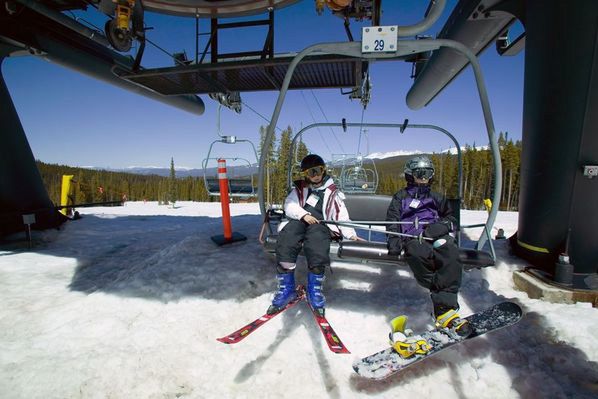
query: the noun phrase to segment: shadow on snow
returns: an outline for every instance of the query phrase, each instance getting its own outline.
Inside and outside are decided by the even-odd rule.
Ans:
[[[223,233],[221,218],[178,216],[124,216],[110,219],[87,215],[82,220],[69,223],[63,227],[70,234],[50,233],[47,242],[39,244],[33,251],[49,255],[76,258],[77,266],[69,286],[71,290],[88,293],[101,292],[168,302],[190,296],[209,299],[242,301],[275,291],[275,260],[265,253],[257,241],[258,230],[262,219],[258,214],[232,217],[233,231],[246,235],[248,240],[218,248],[209,237]],[[531,397],[540,392],[551,392],[556,397],[596,397],[598,390],[598,364],[589,360],[585,354],[576,348],[559,341],[545,321],[545,317],[559,317],[528,312],[517,325],[468,342],[422,362],[383,381],[370,381],[353,374],[349,381],[353,390],[370,393],[379,393],[448,367],[452,370],[452,389],[460,396],[467,396],[468,388],[459,383],[458,371],[449,365],[468,363],[475,369],[478,360],[490,356],[494,363],[504,366],[511,378],[511,388],[523,397]],[[406,266],[374,265],[345,267],[337,264],[328,275],[325,287],[329,311],[340,309],[369,314],[384,314],[388,320],[399,314],[410,315],[410,324],[416,331],[430,324],[431,305],[428,292],[417,284]],[[490,290],[484,272],[474,270],[464,275],[461,297],[475,312],[507,299]],[[322,349],[321,336],[307,309],[283,315],[286,325],[278,334],[284,340],[297,325],[296,319],[299,315],[307,327],[322,374],[331,376],[330,366]],[[280,342],[277,338],[260,356],[243,367],[235,379],[242,383],[257,372],[276,349]],[[496,241],[500,259],[509,258],[506,241]],[[299,259],[297,271],[297,282],[305,281],[305,260]],[[331,396],[336,396],[338,383],[329,377],[327,390]],[[381,350],[386,344],[386,337],[380,337]],[[335,329],[342,336],[342,325],[336,324]],[[521,262],[514,258],[506,261],[513,263]],[[351,289],[352,285],[366,288]]]

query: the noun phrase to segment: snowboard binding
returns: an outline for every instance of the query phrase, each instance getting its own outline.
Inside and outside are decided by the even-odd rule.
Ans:
[[[407,316],[402,315],[391,320],[391,331],[389,334],[390,343],[392,347],[401,357],[406,359],[416,355],[426,355],[433,347],[424,339],[418,336],[414,336],[412,330],[406,328]]]
[[[458,340],[464,339],[472,333],[472,328],[467,319],[461,318],[458,313],[454,310],[450,310],[436,317],[435,325],[437,330],[441,332],[446,334],[452,338]]]

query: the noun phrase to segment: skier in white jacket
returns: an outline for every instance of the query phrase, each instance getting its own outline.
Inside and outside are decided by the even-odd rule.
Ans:
[[[307,299],[313,308],[323,315],[325,307],[325,298],[322,292],[325,268],[330,265],[329,251],[332,238],[344,238],[352,240],[359,240],[353,228],[320,223],[321,220],[350,221],[348,212],[344,202],[344,194],[338,190],[331,177],[327,175],[325,163],[321,157],[315,154],[310,154],[301,161],[301,169],[305,179],[294,182],[295,186],[288,195],[284,204],[284,210],[289,221],[281,225],[276,249],[278,290],[268,310],[269,315],[278,312],[296,297],[294,273],[297,258],[302,248],[307,259],[308,269]]]

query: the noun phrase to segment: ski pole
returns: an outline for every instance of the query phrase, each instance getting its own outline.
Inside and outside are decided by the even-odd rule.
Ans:
[[[434,241],[434,239],[427,237],[423,237],[423,232],[418,235],[415,235],[403,233],[387,231],[384,231],[383,234],[392,235],[417,239],[421,242],[424,240],[430,241]],[[364,229],[362,225],[356,223],[344,222],[329,220],[319,220],[320,223],[337,225],[342,226]],[[400,223],[398,224],[413,224],[410,222],[406,222]],[[389,224],[397,224],[397,222],[393,222]],[[383,221],[379,223],[384,223]]]

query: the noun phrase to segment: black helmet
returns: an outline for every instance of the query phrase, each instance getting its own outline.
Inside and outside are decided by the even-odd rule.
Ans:
[[[425,178],[428,180],[428,184],[430,184],[434,176],[435,170],[434,166],[430,158],[426,156],[417,156],[406,162],[404,169],[405,177],[408,182],[413,183],[415,178],[421,179]]]
[[[323,159],[319,156],[315,154],[310,154],[303,158],[301,162],[301,171],[305,171],[309,169],[317,166],[321,166],[325,167],[325,163]]]

